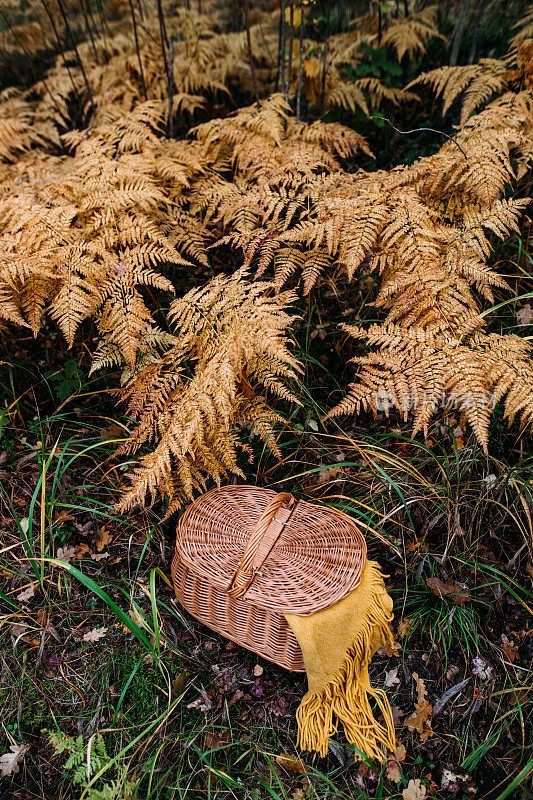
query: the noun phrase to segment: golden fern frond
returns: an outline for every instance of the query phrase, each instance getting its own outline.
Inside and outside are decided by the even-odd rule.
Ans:
[[[368,94],[372,108],[380,109],[385,101],[391,102],[393,105],[397,106],[403,102],[408,102],[412,100],[418,100],[418,96],[412,92],[394,87],[387,86],[377,78],[373,77],[366,77],[357,79],[357,86]]]
[[[236,432],[246,424],[276,451],[272,426],[279,418],[267,405],[254,386],[262,386],[290,400],[295,399],[285,382],[296,377],[299,366],[286,347],[285,339],[291,319],[285,308],[295,300],[292,292],[270,297],[271,284],[250,284],[241,270],[233,276],[213,279],[207,286],[195,289],[173,303],[169,316],[177,335],[176,342],[159,361],[152,363],[138,374],[124,391],[124,398],[129,401],[129,411],[138,422],[138,427],[122,448],[123,452],[136,452],[143,443],[155,441],[155,450],[142,457],[131,484],[119,507],[126,509],[150,496],[153,501],[159,496],[168,496],[170,513],[210,476],[217,482],[230,471],[241,475],[236,455],[240,445]],[[181,371],[185,362],[194,365],[192,377],[186,379]]]
[[[400,63],[406,53],[410,60],[416,55],[426,52],[427,45],[432,38],[445,38],[438,30],[436,21],[437,15],[437,6],[428,6],[419,12],[405,17],[388,25],[381,39],[381,45],[391,47],[395,50]]]
[[[494,93],[502,91],[506,87],[505,79],[506,65],[504,61],[497,59],[481,59],[478,64],[464,66],[442,67],[420,75],[408,84],[406,90],[416,85],[427,84],[432,87],[437,97],[442,96],[443,100],[443,117],[458,97],[465,92],[461,116],[461,123],[465,122],[473,111],[489,99]]]
[[[362,84],[361,81],[352,83],[343,82],[339,80],[333,88],[329,90],[327,97],[329,106],[339,106],[353,112],[359,107],[365,114],[369,114],[369,110],[362,88],[369,88],[366,84]],[[387,90],[382,87],[382,95]],[[392,91],[393,90],[389,90],[389,95]]]
[[[397,408],[406,420],[409,414],[413,414],[413,436],[422,429],[426,434],[431,419],[440,408],[453,407],[463,412],[482,446],[486,449],[491,408],[491,385],[488,379],[485,361],[482,354],[462,342],[460,338],[449,338],[414,327],[372,325],[367,331],[361,328],[345,326],[345,330],[354,338],[363,339],[380,348],[378,353],[354,359],[361,367],[358,383],[351,386],[349,395],[328,414],[332,416],[363,410],[384,411],[387,417],[391,408]]]

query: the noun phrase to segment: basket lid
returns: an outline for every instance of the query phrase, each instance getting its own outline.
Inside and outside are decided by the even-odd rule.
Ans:
[[[261,568],[255,569],[243,592],[247,602],[275,611],[304,615],[312,614],[339,601],[359,584],[366,559],[366,541],[354,520],[338,511],[303,501],[294,502],[290,495],[282,495],[292,501],[284,505],[291,510],[278,520],[272,545],[263,546]],[[179,521],[177,532],[177,546],[182,560],[195,572],[217,587],[228,590],[241,566],[251,538],[256,534],[277,495],[272,490],[246,485],[233,485],[211,490],[192,503]]]

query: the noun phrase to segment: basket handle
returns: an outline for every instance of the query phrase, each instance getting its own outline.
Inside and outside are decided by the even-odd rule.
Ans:
[[[270,500],[255,527],[246,546],[240,563],[227,588],[228,595],[235,599],[243,596],[249,587],[258,571],[270,553],[297,504],[293,496],[285,492],[281,492]]]

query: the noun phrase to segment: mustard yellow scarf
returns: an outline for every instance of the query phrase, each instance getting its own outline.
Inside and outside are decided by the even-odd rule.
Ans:
[[[298,745],[305,750],[315,750],[322,756],[326,755],[330,737],[336,733],[339,721],[343,723],[347,739],[369,758],[384,761],[387,750],[395,749],[395,732],[390,706],[384,690],[371,689],[368,670],[371,658],[382,643],[393,640],[390,624],[392,620],[392,601],[387,592],[377,563],[367,561],[359,586],[335,605],[309,616],[284,615],[301,646],[308,679],[308,690],[297,712],[298,730]],[[377,722],[370,707],[369,696],[374,699],[384,719],[384,725]]]

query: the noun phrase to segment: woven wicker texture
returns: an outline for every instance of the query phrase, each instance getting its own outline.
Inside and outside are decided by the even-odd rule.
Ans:
[[[180,520],[177,544],[182,562],[214,586],[226,590],[240,581],[234,577],[245,558],[247,547],[254,539],[269,504],[274,513],[260,538],[267,536],[263,549],[270,552],[259,553],[260,567],[250,583],[249,573],[244,576],[247,584],[245,596],[248,602],[265,609],[302,615],[310,614],[336,603],[358,585],[366,559],[366,543],[360,530],[350,518],[333,510],[302,501],[296,503],[289,494],[277,495],[271,490],[250,486],[229,486],[209,491],[192,504]],[[268,538],[270,526],[279,537],[273,544]],[[286,512],[288,507],[291,512],[288,522]]]
[[[177,599],[196,619],[235,642],[292,671],[304,671],[303,657],[298,642],[283,616],[284,612],[306,616],[338,602],[359,584],[366,559],[366,542],[355,521],[335,511],[294,499],[291,495],[251,486],[229,486],[208,492],[190,506],[179,522],[175,555],[172,566],[172,576]]]

